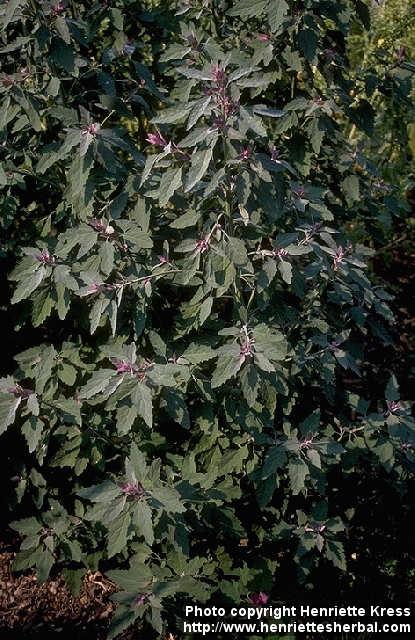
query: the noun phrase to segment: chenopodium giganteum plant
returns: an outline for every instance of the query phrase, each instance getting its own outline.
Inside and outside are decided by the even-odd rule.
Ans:
[[[239,602],[255,591],[270,591],[278,575],[280,552],[292,555],[301,580],[307,582],[322,561],[346,571],[344,514],[335,502],[332,469],[348,471],[361,465],[384,466],[392,481],[414,472],[414,426],[392,376],[382,398],[367,400],[349,390],[348,380],[366,377],[365,346],[388,339],[392,318],[385,289],[372,286],[365,272],[369,249],[351,244],[341,229],[372,197],[376,175],[355,171],[356,155],[342,135],[346,120],[366,129],[372,113],[352,99],[343,42],[353,21],[368,18],[362,1],[244,1],[189,3],[181,9],[181,30],[158,61],[170,91],[158,89],[138,61],[133,65],[162,107],[146,129],[146,158],[118,125],[127,107],[116,97],[117,51],[104,52],[100,79],[113,99],[85,105],[77,93],[71,104],[73,122],[44,148],[34,175],[64,180],[56,217],[12,271],[13,303],[29,300],[32,325],[47,328],[56,314],[62,323],[59,342],[39,344],[17,355],[17,372],[1,380],[1,428],[20,429],[28,447],[14,501],[26,504],[23,518],[10,524],[23,538],[14,569],[34,567],[42,581],[56,564],[75,591],[86,569],[104,568],[119,586],[111,637],[142,617],[161,634],[185,598]],[[54,118],[67,117],[58,87],[43,105],[11,82],[2,101],[3,122],[9,127],[19,109],[53,109]],[[55,17],[60,37],[79,51],[76,20],[61,12]],[[37,21],[28,8],[33,40],[41,47]],[[15,1],[2,19],[15,24]],[[59,73],[78,74],[79,62]],[[56,52],[49,68],[56,74]],[[42,126],[35,134],[41,144]]]

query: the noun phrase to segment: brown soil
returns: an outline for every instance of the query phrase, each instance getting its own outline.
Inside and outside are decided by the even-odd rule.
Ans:
[[[109,597],[115,590],[114,584],[99,572],[88,572],[84,578],[79,597],[75,597],[70,594],[62,577],[51,579],[42,584],[38,582],[33,571],[28,571],[23,574],[15,575],[11,574],[11,564],[15,554],[3,551],[0,555],[0,639],[8,637],[26,639],[37,630],[42,631],[40,637],[44,638],[45,628],[61,636],[70,625],[72,629],[70,638],[99,638],[106,627],[115,605],[109,601]]]

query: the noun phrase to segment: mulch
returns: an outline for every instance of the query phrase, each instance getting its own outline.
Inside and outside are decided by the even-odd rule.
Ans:
[[[115,585],[99,572],[89,572],[85,575],[79,596],[74,598],[68,590],[63,578],[59,576],[40,584],[32,570],[17,575],[12,573],[11,566],[15,553],[3,551],[0,555],[0,639],[13,638],[25,639],[33,637],[45,638],[45,629],[52,637],[70,635],[72,640],[83,638],[97,639],[103,636],[115,607],[108,597],[115,591]]]

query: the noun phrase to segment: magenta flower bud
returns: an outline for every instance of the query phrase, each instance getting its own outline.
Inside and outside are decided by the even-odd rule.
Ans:
[[[82,130],[82,135],[84,135],[88,134],[94,136],[99,132],[100,128],[100,124],[98,123],[93,123],[86,125]]]
[[[61,15],[64,11],[65,10],[65,6],[63,2],[58,2],[52,6],[51,11],[51,12],[53,16],[57,16]]]
[[[254,593],[250,595],[248,599],[250,603],[254,605],[255,606],[260,606],[265,605],[268,603],[269,599],[269,595],[264,592],[257,592],[259,593]]]
[[[202,253],[206,252],[209,248],[209,240],[205,238],[203,238],[198,241],[195,248],[198,253]]]
[[[286,249],[282,248],[278,249],[274,249],[273,253],[274,255],[274,257],[278,257],[278,258],[282,259],[288,256],[288,253]]]
[[[36,256],[36,259],[40,262],[44,264],[53,265],[55,262],[55,257],[51,255],[47,249],[43,249],[41,253]]]
[[[165,147],[167,144],[167,142],[163,136],[158,132],[156,133],[149,133],[146,138],[146,141],[155,146]]]
[[[87,289],[87,295],[90,295],[101,292],[102,290],[102,286],[104,285],[94,282],[90,284]]]
[[[123,493],[132,498],[137,499],[141,498],[145,494],[144,489],[141,484],[137,482],[133,483],[126,482],[122,484],[121,483],[120,487]]]
[[[268,42],[270,39],[270,35],[265,33],[259,33],[258,36],[258,40],[260,40],[262,42]]]
[[[251,156],[252,152],[251,151],[248,147],[244,147],[241,152],[239,156],[239,159],[243,161],[244,160],[248,160]]]
[[[344,257],[346,253],[345,249],[341,246],[339,246],[335,255],[333,259],[333,268],[335,271],[337,270],[339,265],[343,262]]]
[[[24,400],[28,398],[29,396],[33,394],[33,392],[31,389],[27,389],[23,388],[18,384],[14,385],[16,386],[9,387],[7,388],[7,392],[15,396],[15,397],[19,397],[23,399]]]
[[[387,406],[387,410],[386,415],[392,414],[393,415],[402,410],[402,406],[400,402],[398,401],[388,401],[386,402]]]
[[[137,373],[139,369],[138,366],[132,363],[122,359],[118,359],[116,358],[111,360],[116,368],[116,372],[119,374],[128,373],[133,374]]]
[[[149,598],[148,594],[146,594],[140,593],[142,594],[138,594],[134,601],[134,603],[136,606],[140,606],[145,604],[148,602]]]
[[[225,71],[222,66],[218,64],[219,65],[214,65],[211,70],[211,79],[219,85],[224,86],[226,83],[226,76]]]

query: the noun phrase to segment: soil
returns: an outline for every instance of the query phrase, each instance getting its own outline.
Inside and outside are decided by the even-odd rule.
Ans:
[[[108,622],[115,608],[109,597],[115,590],[114,584],[99,572],[89,572],[85,575],[79,596],[75,597],[70,594],[63,578],[59,576],[42,584],[38,582],[34,572],[30,571],[17,575],[12,575],[11,566],[15,554],[4,550],[0,555],[0,640],[17,640],[34,638],[39,639],[70,636],[74,640],[104,637]]]

